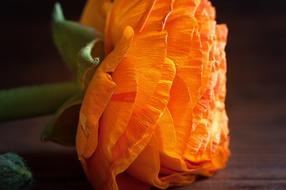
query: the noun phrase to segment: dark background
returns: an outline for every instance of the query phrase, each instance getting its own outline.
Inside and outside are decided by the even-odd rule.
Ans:
[[[181,189],[228,190],[268,189],[282,190],[286,189],[286,91],[285,87],[286,77],[286,0],[280,0],[268,1],[264,0],[212,0],[217,9],[217,19],[219,23],[227,23],[230,32],[227,49],[228,67],[228,88],[227,105],[230,121],[232,156],[227,168],[208,180],[201,180],[193,185]],[[64,81],[71,79],[71,74],[62,62],[52,42],[50,31],[50,15],[55,1],[41,0],[18,0],[1,2],[0,9],[0,90],[19,86]],[[10,122],[0,124],[0,153],[11,151],[17,152],[24,157],[34,173],[35,178],[34,189],[89,189],[82,173],[75,154],[73,150],[64,148],[50,143],[41,145],[38,135],[50,117],[46,116],[37,118]],[[65,15],[69,19],[77,20],[86,1],[61,0]]]

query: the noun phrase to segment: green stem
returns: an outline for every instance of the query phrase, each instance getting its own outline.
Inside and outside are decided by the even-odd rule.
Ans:
[[[66,100],[78,91],[78,86],[76,83],[69,82],[65,83],[61,83],[35,86],[15,88],[15,89],[4,90],[0,90],[0,121],[6,121],[37,116],[41,115],[50,114],[54,113]]]

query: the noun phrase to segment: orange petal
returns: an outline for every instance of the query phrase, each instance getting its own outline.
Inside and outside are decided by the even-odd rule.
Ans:
[[[165,188],[169,185],[167,183],[163,183],[158,177],[160,169],[160,165],[159,154],[158,148],[154,139],[148,144],[155,130],[157,121],[163,113],[168,101],[169,95],[169,91],[171,87],[172,82],[175,75],[175,70],[174,63],[170,60],[166,59],[165,63],[162,70],[161,78],[153,94],[150,98],[149,102],[138,112],[134,114],[130,121],[126,132],[118,142],[117,146],[114,150],[119,152],[114,152],[114,166],[120,167],[117,169],[126,168],[126,170],[129,165],[128,172],[129,174],[147,183],[152,184],[157,187]]]
[[[114,91],[115,91],[116,85],[109,74],[111,72],[113,72],[122,59],[128,48],[129,47],[133,37],[133,31],[131,27],[127,27],[124,32],[123,36],[115,49],[100,65],[97,69],[91,81],[85,94],[80,112],[79,122],[76,139],[76,145],[79,157],[89,158],[93,153],[97,147],[98,139],[98,134],[99,120],[102,114],[111,98]]]
[[[129,166],[128,170],[127,170],[129,174],[135,178],[139,179],[144,182],[151,185],[162,189],[166,189],[168,187],[168,183],[164,182],[159,179],[160,166],[160,162],[158,146],[157,147],[156,139],[154,139],[158,137],[153,136],[150,142],[145,148],[138,156],[134,162]]]
[[[159,152],[160,152],[161,170],[161,174],[167,175],[172,174],[175,172],[179,172],[186,171],[188,170],[183,160],[181,155],[178,152],[176,148],[178,142],[177,141],[176,131],[175,128],[171,113],[169,112],[168,108],[166,108],[163,115],[162,116],[158,122],[158,124],[155,135],[158,142]]]
[[[104,148],[105,154],[107,159],[111,161],[112,157],[112,153],[111,150],[122,134],[126,129],[126,127],[131,117],[132,113],[134,109],[135,100],[137,95],[137,82],[136,78],[137,74],[136,72],[134,63],[129,60],[126,57],[117,67],[115,71],[113,72],[112,76],[113,80],[117,85],[114,93],[111,98],[111,99],[102,116],[101,121],[100,135],[101,141],[100,143],[104,144]]]
[[[139,155],[136,160],[132,163],[128,169],[128,173],[132,176],[148,184],[151,184],[156,187],[161,189],[165,189],[171,186],[179,186],[188,184],[192,183],[195,179],[195,175],[190,172],[191,171],[186,172],[182,171],[175,171],[171,174],[167,175],[162,175],[160,165],[162,166],[162,163],[160,163],[160,156],[158,146],[158,136],[153,136],[149,144],[145,148]],[[170,165],[175,162],[170,162],[168,167],[173,167]]]
[[[130,176],[127,172],[124,172],[116,177],[116,180],[118,184],[118,188],[121,190],[149,190],[151,189],[151,185],[145,183],[135,178]]]
[[[113,95],[101,118],[99,132],[100,130],[99,145],[97,149],[89,162],[89,174],[92,178],[91,180],[95,188],[103,189],[103,187],[107,189],[111,188],[117,188],[115,181],[115,176],[111,172],[110,167],[112,159],[112,149],[114,145],[120,137],[125,130],[128,123],[132,114],[135,100],[137,92],[137,84],[134,63],[128,61],[128,58],[124,58],[112,74],[113,80],[117,85]],[[120,185],[126,187],[125,178],[120,177],[121,181]],[[130,188],[133,186],[131,182]],[[133,182],[136,184],[136,181]]]
[[[118,172],[123,171],[127,168],[148,143],[155,129],[156,124],[159,118],[163,112],[168,101],[169,97],[169,92],[175,73],[175,69],[172,61],[167,59],[162,69],[162,73],[161,78],[158,82],[152,94],[146,103],[141,104],[137,109],[135,109],[130,121],[125,132],[121,137],[113,149],[113,164]],[[139,99],[136,103],[142,102]],[[146,99],[146,97],[140,97]]]
[[[168,17],[173,9],[173,6],[174,0],[156,0],[149,12],[143,20],[143,24],[142,22],[139,29],[139,32],[156,31],[162,31],[165,27],[166,22],[168,18]]]
[[[218,151],[212,152],[214,141],[221,141],[213,139],[218,139],[222,127],[226,132],[225,122],[222,121],[218,129],[213,124],[216,117],[216,99],[215,86],[219,79],[220,73],[219,68],[226,64],[219,64],[219,57],[217,47],[224,48],[222,43],[218,43],[214,40],[225,41],[225,37],[226,29],[222,27],[215,27],[215,12],[209,1],[193,1],[179,0],[174,2],[174,9],[168,19],[166,25],[166,29],[168,32],[168,56],[173,60],[176,65],[177,73],[171,91],[171,98],[168,107],[173,119],[176,133],[177,143],[176,149],[178,154],[183,156],[189,169],[194,169],[196,173],[204,175],[211,175],[209,171],[217,169],[219,164],[215,167],[211,160],[211,156],[217,155]],[[224,105],[224,99],[223,95],[218,95],[222,101],[218,104]],[[182,41],[189,45],[181,46]],[[224,81],[218,85],[223,86]],[[218,160],[214,162],[218,163]]]
[[[88,0],[83,11],[80,22],[84,25],[92,27],[97,31],[103,33],[104,31],[106,19],[106,15],[108,11],[108,5],[110,2],[110,0]]]
[[[116,179],[116,175],[126,170],[148,143],[156,122],[163,111],[168,101],[171,84],[175,74],[173,62],[169,60],[164,61],[166,54],[166,33],[162,32],[153,32],[135,36],[127,51],[124,55],[123,59],[116,54],[120,63],[112,74],[113,80],[117,85],[100,121],[99,128],[100,133],[98,145],[94,153],[90,159],[86,161],[88,168],[87,174],[91,176],[90,179],[94,186],[99,189],[117,189]],[[113,52],[122,51],[116,47]]]
[[[216,46],[217,50],[216,54],[216,61],[218,69],[218,78],[217,83],[214,89],[214,93],[216,98],[215,111],[215,115],[214,120],[212,124],[212,142],[210,146],[212,164],[211,169],[216,170],[224,167],[230,153],[229,154],[228,144],[229,140],[228,133],[228,119],[225,110],[225,106],[224,104],[226,92],[226,61],[224,48],[225,48],[227,36],[227,29],[225,25],[217,25],[216,30],[216,36],[217,42]]]
[[[115,0],[112,8],[108,15],[105,37],[106,53],[111,52],[98,69],[95,75],[99,79],[93,79],[88,95],[86,95],[80,117],[77,148],[86,173],[95,188],[104,190],[129,189],[137,189],[136,184],[148,189],[150,185],[142,185],[148,183],[160,188],[177,185],[184,185],[194,182],[196,174],[210,176],[216,170],[223,167],[229,155],[227,119],[224,106],[225,96],[226,68],[225,49],[227,30],[224,25],[216,26],[214,9],[208,0],[155,0],[139,1]],[[128,25],[132,26],[135,31],[134,39],[132,30],[124,29]],[[125,34],[121,38],[123,29]],[[90,135],[90,131],[95,134]]]
[[[105,43],[106,53],[109,53],[120,38],[120,36],[123,30],[126,26],[130,26],[134,28],[137,32],[139,27],[140,28],[146,17],[152,8],[155,1],[156,0],[148,0],[144,1],[136,0],[132,1],[124,0],[116,0],[113,4],[107,19],[107,24],[105,34]]]
[[[176,132],[177,140],[176,150],[178,151],[178,154],[182,155],[186,145],[186,141],[192,128],[192,118],[193,108],[198,100],[200,93],[203,64],[207,61],[207,57],[204,56],[205,53],[201,46],[201,43],[198,25],[196,20],[193,16],[196,8],[199,5],[191,1],[179,1],[174,3],[174,9],[167,21],[166,25],[166,29],[168,32],[168,56],[173,60],[176,65],[177,71],[171,92],[171,98],[168,107],[173,118]],[[187,45],[181,45],[182,40]]]
[[[211,11],[212,8],[210,3],[202,2],[200,9],[200,15],[197,14],[201,35],[202,47],[206,47],[210,46],[209,59],[204,66],[202,81],[202,89],[203,95],[194,109],[194,116],[193,123],[194,129],[191,133],[188,141],[188,145],[184,155],[188,160],[190,164],[189,167],[195,167],[200,168],[199,174],[204,175],[212,175],[212,172],[223,167],[228,157],[228,153],[227,144],[228,144],[227,117],[225,113],[224,100],[225,102],[225,76],[226,78],[225,55],[224,50],[226,38],[227,30],[224,26],[218,26],[214,28],[213,14]]]
[[[136,33],[151,31],[155,31],[156,32],[161,31],[164,27],[167,18],[172,9],[172,5],[174,0],[144,0],[146,1],[135,0],[131,2],[126,0],[116,0],[113,5],[107,20],[107,25],[105,35],[105,48],[107,53],[112,49],[114,44],[116,44],[120,36],[120,34],[123,28],[128,25],[132,26],[134,28]]]

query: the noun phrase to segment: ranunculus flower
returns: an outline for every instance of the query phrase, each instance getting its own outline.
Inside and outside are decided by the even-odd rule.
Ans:
[[[104,32],[104,40],[106,57],[98,67],[86,91],[81,109],[76,141],[78,155],[88,178],[94,187],[99,190],[132,189],[148,189],[151,185],[164,189],[171,186],[184,185],[192,183],[198,175],[209,176],[224,166],[229,155],[228,145],[229,139],[228,134],[227,117],[225,109],[226,79],[226,61],[224,49],[226,44],[227,30],[226,25],[217,25],[215,19],[215,11],[210,2],[206,0],[116,0],[111,2],[102,0],[89,0],[82,17],[82,23],[93,27],[99,31]]]

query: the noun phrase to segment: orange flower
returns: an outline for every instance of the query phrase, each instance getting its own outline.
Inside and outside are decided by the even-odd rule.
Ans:
[[[210,176],[217,170],[224,167],[229,155],[228,146],[229,139],[228,134],[227,117],[225,109],[226,79],[226,62],[224,49],[226,44],[227,30],[226,25],[216,25],[215,18],[215,11],[210,2],[206,0],[116,0],[112,3],[105,0],[89,0],[85,9],[82,19],[82,23],[91,26],[100,31],[104,29],[106,57],[97,69],[89,85],[82,104],[76,142],[79,158],[90,181],[95,188],[100,190],[129,189],[148,189],[151,185],[164,189],[170,186],[184,185],[194,182],[196,175]],[[101,23],[97,24],[93,22],[100,19]],[[103,17],[98,17],[98,11]]]

